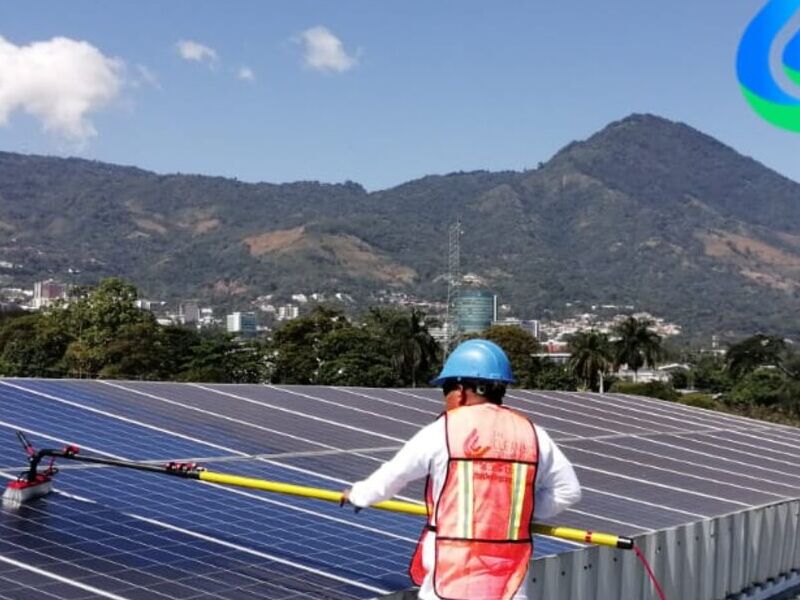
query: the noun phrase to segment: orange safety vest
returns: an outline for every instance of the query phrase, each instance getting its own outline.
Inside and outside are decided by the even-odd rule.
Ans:
[[[431,519],[434,509],[430,477],[426,483],[426,504],[428,508],[428,523],[421,536],[410,566],[411,579],[420,586],[427,572],[422,563],[422,547],[430,531],[436,531],[436,555],[433,577],[434,590],[439,597],[448,600],[510,600],[522,584],[533,550],[531,524],[534,508],[534,483],[537,470],[538,442],[534,427],[526,417],[510,409],[489,403],[456,408],[445,413],[448,456],[448,470],[435,509],[435,525]]]

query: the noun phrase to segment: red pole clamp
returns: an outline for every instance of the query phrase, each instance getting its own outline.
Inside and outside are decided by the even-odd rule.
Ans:
[[[74,445],[68,445],[64,447],[63,451],[66,456],[71,456],[79,453],[80,450],[78,446]]]

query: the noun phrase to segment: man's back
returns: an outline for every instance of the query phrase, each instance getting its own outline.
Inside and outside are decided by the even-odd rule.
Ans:
[[[395,456],[367,478],[344,492],[344,498],[357,506],[366,506],[393,496],[410,481],[428,475],[426,490],[429,519],[412,561],[411,575],[420,588],[419,599],[436,600],[441,596],[469,600],[523,600],[526,596],[526,572],[532,551],[530,524],[532,517],[549,518],[580,499],[580,487],[571,465],[545,432],[532,424],[525,416],[501,406],[507,385],[515,381],[508,358],[500,347],[487,340],[474,339],[461,343],[448,357],[439,376],[430,383],[442,386],[445,414],[412,437]]]

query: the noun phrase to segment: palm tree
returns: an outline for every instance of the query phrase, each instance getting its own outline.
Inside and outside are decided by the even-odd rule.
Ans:
[[[416,308],[407,311],[388,308],[371,308],[367,318],[367,323],[376,326],[392,349],[391,361],[400,382],[415,387],[430,376],[440,360],[440,346],[430,334],[425,314]]]
[[[410,381],[412,387],[417,387],[421,377],[426,379],[432,369],[438,362],[440,350],[438,344],[429,333],[425,315],[422,311],[413,308],[395,323],[395,334],[399,349],[398,362],[405,379]]]
[[[598,388],[602,394],[603,374],[609,370],[613,361],[608,336],[595,330],[591,330],[587,332],[579,332],[570,337],[569,341],[570,357],[567,366],[574,375],[585,382],[588,388],[594,390]]]
[[[614,327],[613,332],[615,338],[611,343],[615,369],[619,369],[622,364],[626,364],[634,373],[634,382],[638,371],[644,365],[650,367],[655,366],[662,354],[661,337],[649,328],[654,324],[651,320],[647,319],[640,320],[630,316]]]

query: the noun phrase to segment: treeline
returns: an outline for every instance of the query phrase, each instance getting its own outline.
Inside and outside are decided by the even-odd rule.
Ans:
[[[606,391],[649,396],[699,407],[730,412],[773,421],[800,424],[800,351],[781,337],[759,334],[751,336],[732,344],[723,352],[705,352],[669,349],[653,330],[651,321],[629,317],[607,333],[596,331],[578,332],[569,338],[569,360],[564,364],[556,364],[540,355],[538,343],[533,337],[517,327],[494,326],[479,334],[500,344],[507,352],[521,387],[544,390],[587,391]],[[675,364],[670,370],[671,381],[636,382],[636,377],[642,367],[654,367],[666,361]],[[620,379],[619,372],[623,366],[633,372],[633,381]]]
[[[96,288],[76,290],[68,303],[61,303],[40,312],[20,315],[5,315],[0,326],[0,374],[6,376],[100,378],[238,383],[261,383],[417,387],[432,378],[441,363],[441,349],[428,331],[425,316],[418,312],[387,308],[372,308],[357,321],[351,321],[338,309],[321,306],[301,318],[286,323],[268,339],[238,340],[221,331],[206,332],[175,325],[161,326],[152,314],[135,307],[137,289],[116,277],[102,280]]]
[[[237,383],[270,383],[386,387],[411,387],[427,385],[441,367],[444,351],[428,332],[432,323],[422,312],[391,307],[372,308],[354,319],[335,308],[317,305],[310,313],[283,324],[268,337],[251,340],[237,340],[222,331],[207,332],[174,325],[161,326],[150,312],[136,309],[137,288],[117,278],[109,278],[94,288],[75,290],[71,300],[36,313],[0,314],[0,376],[102,378]],[[493,326],[479,334],[500,344],[509,356],[520,387],[545,390],[598,390],[646,395],[751,416],[800,423],[800,352],[780,337],[757,334],[729,346],[725,353],[677,352],[666,349],[661,338],[653,332],[651,322],[629,317],[608,334],[596,331],[579,332],[570,338],[570,360],[559,365],[542,356],[537,339],[519,327]],[[617,372],[624,365],[636,374],[643,366],[654,367],[666,360],[677,362],[670,383],[622,381]]]
[[[753,417],[796,424],[800,423],[800,353],[796,347],[778,336],[757,334],[731,344],[723,352],[676,351],[665,348],[660,337],[650,330],[651,323],[631,317],[619,324],[610,335],[595,331],[581,332],[571,337],[568,370],[576,375],[584,389],[596,390],[602,379],[610,391],[651,396],[710,409],[729,411]],[[636,372],[643,366],[654,367],[666,360],[672,361],[669,382],[636,383]],[[634,382],[617,380],[616,373],[623,363],[634,372]]]
[[[673,378],[673,387],[698,391],[682,396],[683,401],[707,408],[726,410],[747,416],[792,424],[800,424],[800,351],[785,340],[776,336],[756,334],[729,346],[723,354],[689,353],[686,359],[689,367],[685,370],[676,372]]]
[[[135,305],[137,291],[135,287],[117,278],[104,279],[96,288],[77,289],[68,303],[61,303],[36,313],[6,316],[0,328],[0,373],[6,376],[100,378],[193,381],[262,381],[264,373],[263,355],[259,344],[238,344],[228,336],[218,333],[205,335],[184,327],[160,325],[152,313],[138,309]]]

